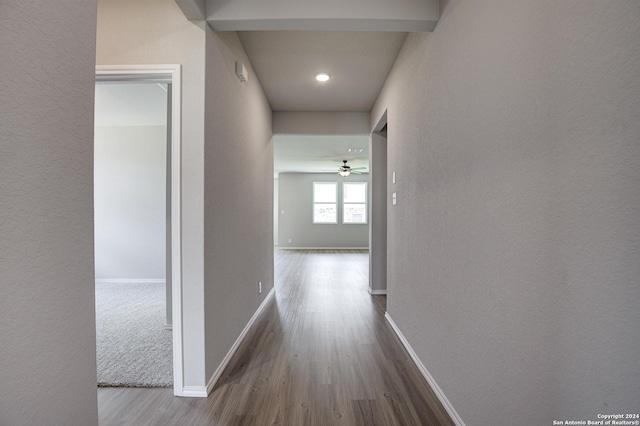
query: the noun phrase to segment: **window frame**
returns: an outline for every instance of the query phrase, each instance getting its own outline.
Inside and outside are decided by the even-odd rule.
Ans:
[[[314,181],[312,184],[312,224],[325,225],[335,225],[339,224],[339,215],[340,217],[339,205],[338,182],[322,182]],[[335,202],[316,202],[316,185],[334,185],[334,190]],[[331,205],[335,206],[335,221],[331,222],[321,221],[316,221],[316,205]]]
[[[342,210],[341,215],[342,218],[341,223],[344,225],[368,225],[369,214],[368,197],[368,182],[342,182],[342,187],[341,210]],[[347,222],[345,217],[346,211],[345,204],[354,205],[364,205],[365,211],[365,221],[361,222]],[[345,194],[346,193],[345,188],[346,185],[364,185],[364,202],[346,202],[345,199],[346,199]]]

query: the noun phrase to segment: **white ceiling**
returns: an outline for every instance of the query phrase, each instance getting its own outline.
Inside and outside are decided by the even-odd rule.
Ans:
[[[366,112],[370,111],[393,65],[406,36],[405,32],[309,31],[245,31],[238,34],[265,93],[274,111],[349,111]],[[328,72],[334,77],[326,83],[319,83],[313,78],[317,72]]]
[[[368,136],[364,135],[337,136],[333,135],[274,135],[274,172],[276,176],[282,172],[331,173],[336,173],[344,160],[348,160],[349,167],[364,167],[367,173],[369,164],[368,157]],[[363,149],[363,152],[348,152],[349,148]]]

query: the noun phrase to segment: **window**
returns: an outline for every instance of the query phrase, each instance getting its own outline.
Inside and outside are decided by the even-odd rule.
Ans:
[[[337,224],[337,183],[333,182],[313,182],[313,224]]]
[[[343,183],[343,224],[367,224],[367,182],[354,182],[352,183]]]

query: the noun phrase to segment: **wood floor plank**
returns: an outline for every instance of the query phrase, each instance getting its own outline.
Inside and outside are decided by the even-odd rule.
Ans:
[[[385,320],[386,297],[368,295],[368,255],[366,251],[352,250],[278,250],[275,257],[276,283],[276,297],[262,313],[233,357],[208,398],[175,398],[170,389],[102,388],[98,389],[100,426],[148,425],[293,425],[368,425],[453,425],[451,420]]]

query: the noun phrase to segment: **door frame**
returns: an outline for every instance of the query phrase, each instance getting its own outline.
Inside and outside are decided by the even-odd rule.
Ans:
[[[163,64],[161,65],[96,65],[96,82],[169,82],[171,86],[171,125],[170,169],[171,175],[170,189],[171,199],[170,203],[171,279],[171,292],[173,352],[173,390],[175,396],[183,396],[183,374],[184,370],[182,308],[182,271],[181,244],[182,240],[181,213],[181,87],[181,64]]]
[[[387,154],[388,142],[386,130],[387,122],[388,122],[386,109],[369,136],[369,168],[370,172],[369,201],[369,291],[371,295],[388,295],[387,264],[388,260],[387,251],[387,223],[389,208],[387,199],[388,185],[388,163]]]

